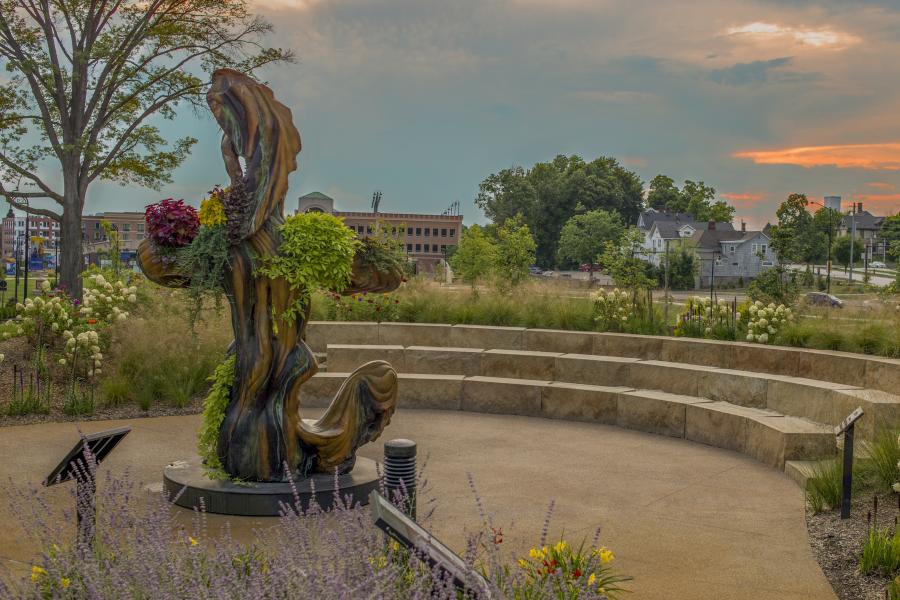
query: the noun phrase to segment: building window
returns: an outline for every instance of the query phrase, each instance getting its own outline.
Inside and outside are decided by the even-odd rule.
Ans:
[[[442,228],[441,231],[441,237],[447,237],[447,230],[446,228]]]
[[[433,253],[437,253],[438,251],[438,246],[437,244],[433,244],[432,247],[432,251]]]
[[[735,245],[729,245],[728,250],[730,254],[734,254],[735,252]]]
[[[444,254],[446,251],[446,245],[441,245],[440,248],[442,254]]]
[[[137,231],[141,233],[145,232],[144,231],[144,224],[138,224],[137,227]]]
[[[125,223],[124,225],[123,223],[123,231],[127,232],[130,231],[130,225],[129,223]]]
[[[411,236],[412,234],[413,236],[413,229],[412,227],[408,227],[406,230],[407,235]]]
[[[430,228],[425,228],[424,231],[424,235],[427,237],[429,237],[431,232]]]
[[[122,236],[122,240],[125,241],[129,241],[129,233],[123,233]]]
[[[422,229],[417,227],[415,235],[417,236],[421,236],[422,234]]]
[[[406,244],[406,248],[407,252],[411,252],[412,250],[412,244]]]
[[[455,229],[450,229],[450,237],[455,237]]]
[[[421,252],[421,244],[416,244],[415,247],[415,251],[417,252]]]

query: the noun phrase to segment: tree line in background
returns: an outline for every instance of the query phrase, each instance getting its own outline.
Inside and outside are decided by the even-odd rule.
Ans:
[[[715,190],[701,182],[686,181],[680,190],[668,176],[660,175],[652,179],[646,203],[644,197],[644,185],[638,175],[622,166],[613,157],[601,157],[589,162],[576,155],[559,155],[551,161],[537,163],[529,169],[515,166],[490,175],[481,182],[475,204],[495,223],[503,223],[508,219],[518,216],[527,224],[536,244],[536,264],[546,268],[557,267],[570,268],[583,262],[592,263],[608,241],[617,241],[627,226],[636,224],[639,215],[646,206],[688,214],[698,221],[716,220],[731,222],[735,211],[722,200],[715,200]],[[586,246],[582,236],[575,235],[579,231],[591,231],[600,242]]]
[[[776,212],[778,222],[771,230],[772,247],[776,252],[782,262],[810,264],[826,262],[829,258],[844,266],[848,266],[851,261],[851,246],[854,262],[861,260],[865,252],[865,247],[861,239],[853,239],[848,235],[838,236],[838,231],[844,215],[839,211],[822,206],[811,213],[811,204],[806,195],[794,193],[790,195],[779,207]],[[886,218],[880,233],[880,239],[888,243],[887,253],[896,258],[900,258],[900,214]]]

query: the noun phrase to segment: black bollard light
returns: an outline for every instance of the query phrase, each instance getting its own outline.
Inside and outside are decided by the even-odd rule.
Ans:
[[[416,466],[417,446],[414,441],[406,439],[393,439],[384,444],[384,473],[385,485],[389,500],[395,503],[401,498],[400,509],[411,518],[416,519],[416,493],[417,479]]]

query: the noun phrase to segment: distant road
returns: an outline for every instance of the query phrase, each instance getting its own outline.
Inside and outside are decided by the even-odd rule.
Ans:
[[[869,282],[874,285],[883,286],[889,285],[895,281],[896,275],[884,275],[884,273],[893,273],[888,269],[869,269]],[[843,267],[835,267],[833,264],[831,276],[836,279],[849,280],[849,272],[845,273]],[[864,270],[855,268],[853,272],[853,282],[863,282]],[[821,269],[822,276],[824,277],[827,271],[827,265],[812,265],[812,271],[815,275]],[[800,272],[807,270],[805,265],[792,264],[786,267],[792,270]]]

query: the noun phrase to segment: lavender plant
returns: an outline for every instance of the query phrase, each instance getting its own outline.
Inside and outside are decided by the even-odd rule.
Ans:
[[[296,506],[285,506],[277,526],[257,531],[257,542],[249,544],[236,541],[227,524],[220,532],[211,532],[202,506],[195,510],[189,526],[182,525],[176,510],[160,495],[143,502],[129,477],[108,473],[98,486],[96,539],[93,545],[71,541],[72,514],[53,508],[38,490],[16,490],[13,512],[30,535],[40,541],[42,550],[27,576],[16,579],[0,576],[0,597],[99,599],[151,598],[155,600],[192,598],[251,599],[307,598],[436,599],[479,598],[477,591],[457,592],[451,582],[374,527],[367,509],[349,506],[343,498],[335,498],[335,507],[327,512],[314,505],[304,512]],[[466,559],[488,577],[492,599],[561,598],[598,599],[607,597],[590,577],[573,578],[571,573],[549,573],[542,577],[501,558],[502,531],[496,528],[470,536]],[[584,570],[600,565],[599,559],[586,559]],[[94,471],[93,460],[83,468]],[[75,498],[84,504],[88,498]]]

